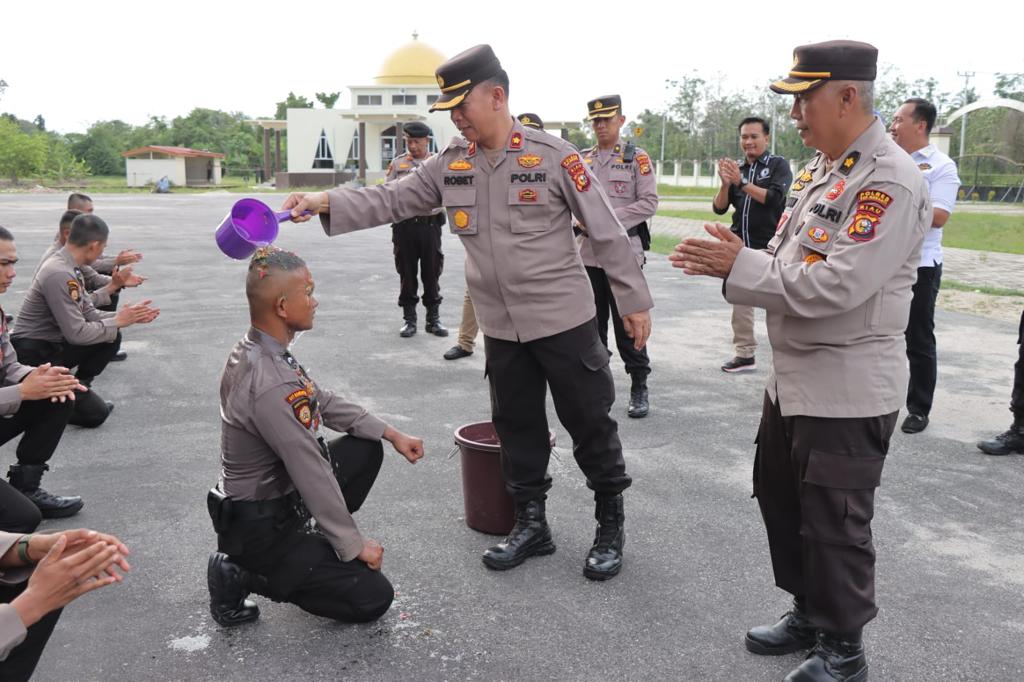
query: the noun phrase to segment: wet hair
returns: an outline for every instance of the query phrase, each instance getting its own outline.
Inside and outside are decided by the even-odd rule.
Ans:
[[[73,218],[70,233],[68,237],[68,244],[78,247],[82,247],[94,242],[106,242],[109,235],[109,228],[99,216],[84,213]]]
[[[62,214],[59,224],[59,229],[62,231],[69,229],[76,216],[83,215],[83,212],[77,209],[69,209]]]
[[[751,116],[743,119],[737,129],[739,133],[744,125],[753,124],[760,124],[762,127],[764,135],[767,136],[770,134],[770,127],[768,122],[763,118]]]
[[[935,106],[927,100],[915,97],[905,100],[904,104],[910,104],[914,105],[912,116],[915,122],[925,121],[926,125],[926,133],[930,134],[937,119],[937,111]]]
[[[293,252],[287,251],[271,246],[258,248],[250,260],[246,282],[246,295],[252,308],[258,300],[261,282],[272,276],[274,272],[293,272],[307,267],[305,261]]]
[[[87,195],[80,193],[73,193],[68,197],[67,206],[68,210],[76,207],[87,203],[92,203],[92,199]]]
[[[2,226],[0,226],[0,241],[14,241],[14,236],[9,230]]]

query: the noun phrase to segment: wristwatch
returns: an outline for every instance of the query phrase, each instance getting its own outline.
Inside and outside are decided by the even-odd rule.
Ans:
[[[739,185],[738,185],[741,190],[748,184],[748,180],[745,178],[741,176],[740,180]]]

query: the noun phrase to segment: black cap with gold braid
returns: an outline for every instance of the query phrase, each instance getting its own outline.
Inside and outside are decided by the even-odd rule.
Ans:
[[[502,71],[501,64],[489,45],[483,44],[469,49],[453,57],[438,67],[435,73],[438,85],[442,93],[437,101],[430,107],[430,111],[449,110],[459,106],[473,87],[495,76]]]
[[[787,77],[771,84],[770,89],[781,94],[798,94],[814,90],[829,80],[874,81],[877,73],[878,49],[868,43],[845,40],[836,40],[797,47],[794,51],[794,61]]]
[[[544,130],[544,125],[542,119],[534,113],[522,113],[517,118],[522,126],[531,127],[538,129]]]
[[[588,120],[592,120],[600,118],[609,118],[621,114],[621,97],[618,95],[610,95],[598,98],[588,102]]]

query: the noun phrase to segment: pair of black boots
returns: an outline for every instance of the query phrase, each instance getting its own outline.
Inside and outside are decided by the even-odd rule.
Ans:
[[[1009,429],[990,440],[977,443],[977,447],[986,454],[996,456],[1004,456],[1012,454],[1024,454],[1024,415],[1014,414],[1014,420]]]
[[[30,465],[26,464],[16,464],[10,466],[7,476],[11,486],[20,492],[32,502],[39,510],[43,518],[63,518],[75,515],[83,508],[84,502],[80,496],[64,496],[54,495],[48,492],[40,486],[42,476],[49,468],[47,464]]]
[[[439,320],[439,305],[428,306],[427,311],[425,332],[441,337],[448,337],[448,331]],[[415,305],[403,306],[404,316],[404,324],[399,333],[402,338],[408,338],[416,334],[417,330],[417,314]]]
[[[546,518],[544,500],[532,500],[525,503],[516,503],[515,525],[509,535],[501,542],[485,551],[481,559],[487,567],[496,570],[507,570],[519,565],[529,557],[552,554],[556,549]],[[620,572],[623,561],[624,533],[624,511],[622,494],[597,498],[595,516],[598,523],[594,541],[585,561],[583,573],[589,579],[599,581],[611,579]]]
[[[860,633],[842,635],[821,630],[815,627],[807,617],[803,598],[795,597],[793,608],[773,625],[754,627],[746,634],[745,645],[750,652],[761,655],[782,655],[812,649],[805,661],[785,678],[785,682],[865,682],[868,678],[868,667],[864,648]]]

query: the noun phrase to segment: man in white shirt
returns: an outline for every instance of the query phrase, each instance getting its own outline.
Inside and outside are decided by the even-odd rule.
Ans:
[[[903,103],[894,116],[890,129],[894,141],[911,156],[923,173],[927,183],[933,208],[931,228],[926,235],[922,248],[917,280],[914,286],[908,326],[905,333],[910,372],[907,402],[908,414],[901,426],[902,432],[910,434],[922,432],[928,426],[937,375],[936,344],[934,333],[934,311],[942,273],[942,228],[952,213],[960,184],[955,162],[929,142],[929,136],[937,117],[936,107],[925,99],[911,98]]]

